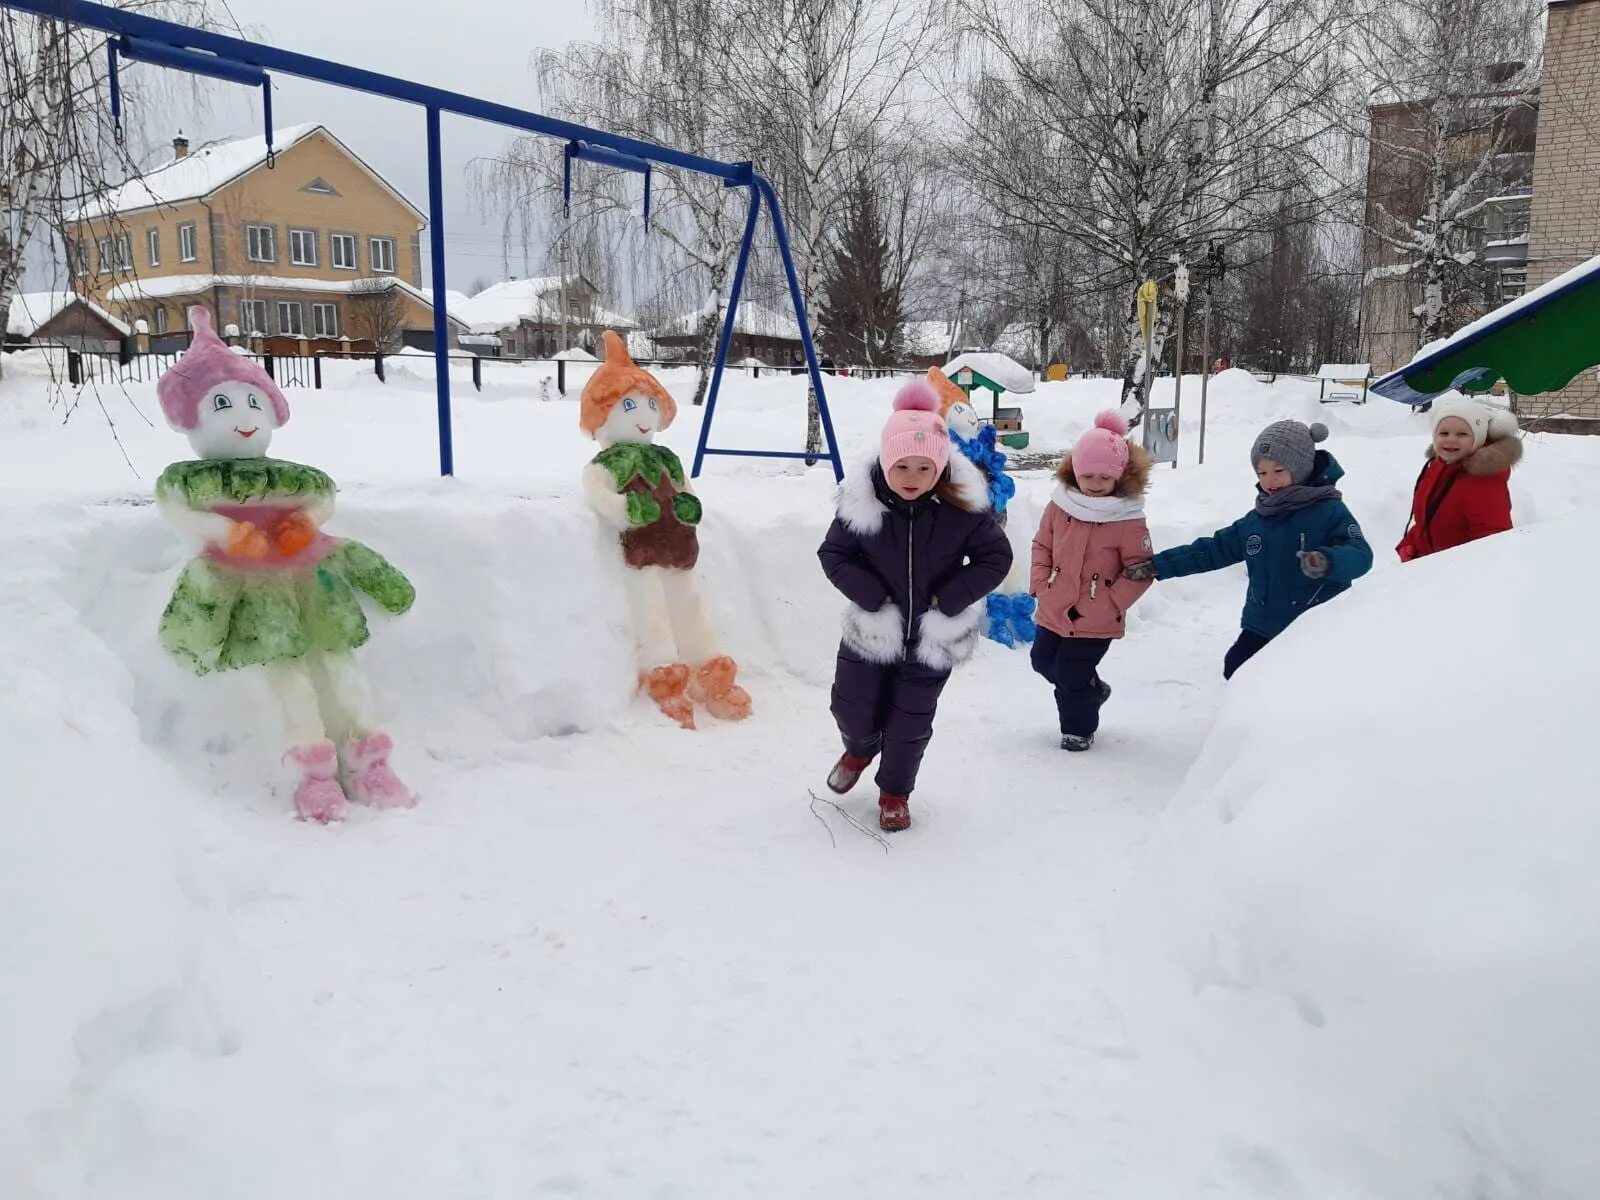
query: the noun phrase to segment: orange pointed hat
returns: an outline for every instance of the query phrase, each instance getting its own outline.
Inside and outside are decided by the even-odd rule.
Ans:
[[[969,403],[966,393],[947,376],[944,371],[937,367],[930,367],[927,373],[927,379],[934,389],[939,398],[941,415],[947,418],[950,409],[955,403]]]
[[[593,438],[617,404],[630,392],[636,392],[657,400],[662,417],[661,429],[669,427],[677,415],[676,404],[667,389],[648,371],[634,363],[621,336],[611,329],[603,332],[604,360],[585,385],[580,399],[580,429]]]

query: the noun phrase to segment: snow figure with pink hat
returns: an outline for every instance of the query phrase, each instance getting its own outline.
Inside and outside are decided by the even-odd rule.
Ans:
[[[930,367],[926,378],[939,398],[941,413],[948,427],[950,439],[958,451],[978,468],[986,482],[991,510],[1003,529],[1007,524],[1007,506],[1016,493],[1015,481],[1008,475],[1006,454],[997,443],[997,431],[992,424],[982,424],[969,396],[938,367]],[[1022,557],[1015,558],[1013,570],[1000,588],[985,599],[983,635],[1006,647],[1031,643],[1037,634],[1034,616],[1036,601],[1027,590],[1021,569]]]
[[[189,310],[193,343],[156,385],[163,412],[171,428],[186,434],[198,458],[169,465],[156,482],[156,507],[168,524],[204,547],[185,567],[159,623],[163,648],[198,674],[250,667],[263,668],[285,717],[291,744],[283,759],[293,770],[295,809],[301,818],[324,822],[341,820],[348,800],[386,808],[410,806],[413,795],[388,766],[392,741],[376,724],[368,685],[352,654],[370,635],[357,593],[364,593],[390,614],[409,610],[416,594],[408,580],[379,554],[357,541],[331,537],[321,530],[334,513],[335,483],[319,469],[266,456],[274,431],[290,419],[289,405],[271,377],[216,338],[209,310],[196,305]]]
[[[751,715],[751,697],[736,681],[738,669],[734,659],[721,652],[694,575],[699,553],[698,527],[703,510],[674,451],[653,441],[676,418],[676,403],[656,377],[633,362],[619,334],[608,330],[603,335],[605,358],[582,390],[579,427],[602,447],[582,474],[585,499],[602,521],[617,531],[627,579],[627,595],[636,637],[639,666],[638,685],[665,715],[686,729],[695,729],[695,703],[720,720],[741,720]]]

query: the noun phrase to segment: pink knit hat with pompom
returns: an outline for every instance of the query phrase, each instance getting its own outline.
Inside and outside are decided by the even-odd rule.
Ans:
[[[291,414],[286,399],[271,377],[255,362],[237,355],[215,335],[210,311],[200,304],[188,309],[192,340],[188,349],[157,383],[158,398],[170,427],[181,432],[197,427],[199,404],[213,388],[226,383],[242,383],[257,389],[270,400],[277,426],[286,424]]]
[[[946,424],[940,415],[940,399],[932,386],[925,379],[917,378],[907,383],[894,398],[894,411],[883,428],[879,460],[885,474],[900,460],[910,457],[925,457],[933,461],[941,475],[948,462],[951,448]]]
[[[1129,448],[1126,439],[1128,424],[1115,410],[1106,410],[1097,415],[1093,428],[1081,435],[1072,451],[1073,471],[1089,475],[1105,475],[1120,479],[1129,464]]]

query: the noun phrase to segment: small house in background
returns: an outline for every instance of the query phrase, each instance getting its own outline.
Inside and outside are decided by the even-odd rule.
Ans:
[[[130,327],[93,302],[70,291],[16,293],[11,299],[4,332],[4,346],[9,350],[30,346],[57,346],[81,352],[116,353],[123,340],[131,335]]]
[[[1371,363],[1358,364],[1321,364],[1317,376],[1319,383],[1319,400],[1324,403],[1342,402],[1365,403],[1371,378]]]
[[[451,315],[462,320],[470,329],[473,342],[463,341],[463,347],[481,355],[494,353],[494,346],[477,339],[492,337],[499,338],[498,355],[509,358],[550,358],[577,346],[595,353],[603,330],[610,328],[622,333],[638,328],[635,321],[603,307],[598,288],[581,273],[507,280],[491,286],[469,298],[451,302]],[[561,343],[564,330],[567,344]]]
[[[728,354],[729,362],[753,358],[764,365],[783,366],[803,361],[803,347],[798,324],[793,315],[777,311],[746,299],[740,305]],[[665,323],[651,332],[651,338],[660,357],[692,357],[698,352],[700,323],[708,310],[703,308]]]
[[[1023,412],[1019,406],[1002,406],[1000,402],[1003,393],[1031,394],[1035,388],[1034,372],[1005,355],[991,352],[972,352],[959,355],[943,366],[944,373],[971,398],[974,390],[988,390],[991,394],[990,418],[1004,444],[1015,449],[1025,448],[1029,443],[1029,435],[1022,430]],[[973,408],[981,413],[981,407],[974,399]]]
[[[960,321],[938,320],[903,321],[897,339],[897,360],[900,365],[926,370],[931,367],[942,366],[962,345],[963,325]]]

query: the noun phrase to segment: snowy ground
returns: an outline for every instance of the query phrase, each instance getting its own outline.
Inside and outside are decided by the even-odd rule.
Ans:
[[[886,849],[810,798],[837,751],[826,699],[839,605],[813,560],[832,507],[827,471],[753,460],[713,459],[705,475],[704,578],[757,705],[750,723],[681,733],[636,701],[614,554],[577,498],[578,473],[594,448],[577,433],[575,399],[546,398],[536,379],[491,372],[484,395],[457,390],[456,480],[437,479],[430,362],[395,364],[386,387],[350,366],[327,392],[297,392],[273,452],[328,468],[343,489],[333,530],[366,539],[409,573],[421,598],[363,651],[422,806],[323,829],[296,823],[265,781],[279,748],[275,714],[249,675],[192,680],[162,657],[153,626],[187,551],[147,506],[154,475],[188,446],[162,426],[150,386],[86,393],[65,422],[36,361],[14,355],[0,384],[0,663],[0,739],[12,764],[0,866],[0,950],[14,985],[0,992],[0,1195],[31,1197],[773,1197],[1578,1195],[1585,1159],[1552,1151],[1493,1103],[1536,1086],[1486,1072],[1487,1103],[1415,1161],[1382,1152],[1372,1089],[1432,1094],[1461,1081],[1431,1074],[1443,1035],[1382,1071],[1334,1078],[1290,1121],[1270,1056],[1293,1053],[1308,1019],[1258,1048],[1243,1082],[1216,1088],[1271,1007],[1294,924],[1258,919],[1283,893],[1248,872],[1296,837],[1242,849],[1202,819],[1223,794],[1266,795],[1303,765],[1271,754],[1315,722],[1357,722],[1351,741],[1318,747],[1335,764],[1313,818],[1336,829],[1342,796],[1363,821],[1405,798],[1359,768],[1392,769],[1359,720],[1375,673],[1430,632],[1372,646],[1377,596],[1409,583],[1392,559],[1425,436],[1420,418],[1387,403],[1318,410],[1313,383],[1257,384],[1235,371],[1213,385],[1206,467],[1194,465],[1197,380],[1185,382],[1186,465],[1159,471],[1149,510],[1158,546],[1210,532],[1249,506],[1248,439],[1275,415],[1328,419],[1351,506],[1381,551],[1371,580],[1294,631],[1277,670],[1225,696],[1218,664],[1236,631],[1243,581],[1232,572],[1157,586],[1104,672],[1117,689],[1094,753],[1069,759],[1058,750],[1049,691],[1018,654],[989,645],[947,690],[908,831]],[[1593,535],[1600,441],[1538,437],[1514,486],[1519,523],[1556,523],[1429,576],[1429,605]],[[805,422],[798,380],[730,378],[714,442],[797,450]],[[1044,384],[1024,404],[1035,450],[1061,449],[1114,397],[1115,383]],[[1376,992],[1351,986],[1296,991],[1330,1029],[1319,1054],[1374,1044]],[[836,380],[830,393],[847,458],[871,447],[894,383]],[[1022,553],[1051,485],[1042,472],[1022,478],[1010,528]],[[1563,871],[1542,874],[1546,920],[1591,901]],[[1223,976],[1268,1008],[1237,1013],[1198,994]],[[689,458],[700,414],[687,408],[665,440]],[[1581,822],[1564,831],[1575,853],[1596,839]],[[1349,999],[1366,1023],[1328,1020]],[[870,821],[866,786],[847,807]]]

